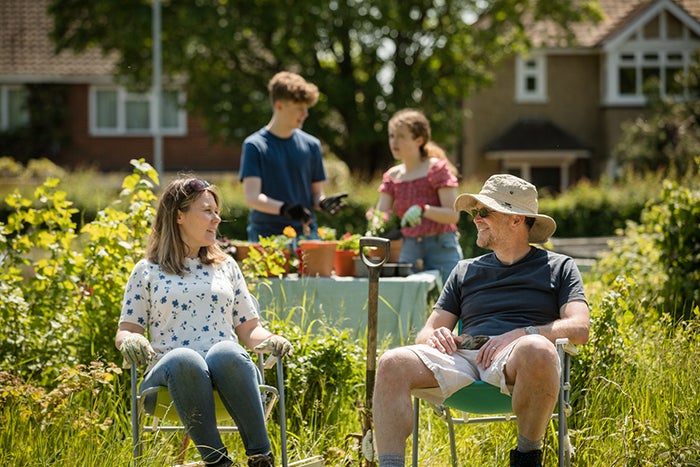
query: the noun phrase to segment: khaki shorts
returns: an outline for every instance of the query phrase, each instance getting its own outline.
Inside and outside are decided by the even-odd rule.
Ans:
[[[413,389],[413,394],[433,404],[439,404],[462,387],[469,385],[478,380],[483,381],[498,387],[503,394],[512,395],[512,385],[507,385],[505,380],[504,369],[508,358],[518,339],[517,339],[497,353],[491,365],[486,370],[475,363],[479,350],[464,350],[460,349],[451,355],[442,352],[430,346],[423,344],[413,345],[406,347],[415,353],[432,372],[439,385],[437,388]]]

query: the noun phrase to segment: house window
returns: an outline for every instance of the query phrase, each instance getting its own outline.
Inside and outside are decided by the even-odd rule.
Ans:
[[[130,136],[139,135],[151,135],[155,126],[155,115],[152,111],[154,98],[151,94],[132,93],[118,87],[92,87],[90,94],[90,130],[92,135],[103,136],[126,135]],[[186,113],[183,108],[184,96],[182,92],[168,90],[162,92],[161,113],[161,127],[163,135],[186,135]]]
[[[546,57],[543,55],[533,55],[529,57],[516,57],[516,101],[526,103],[541,103],[546,102],[547,98],[546,90],[547,86],[546,79]]]
[[[658,92],[662,97],[682,95],[685,91],[678,79],[688,68],[694,52],[700,45],[700,37],[692,30],[669,11],[662,9],[641,24],[621,41],[614,43],[607,52],[606,91],[606,101],[611,104],[644,105],[646,92]],[[657,88],[649,88],[653,83]]]
[[[25,88],[18,86],[0,86],[0,131],[12,130],[29,125],[30,117],[27,105],[28,93]]]

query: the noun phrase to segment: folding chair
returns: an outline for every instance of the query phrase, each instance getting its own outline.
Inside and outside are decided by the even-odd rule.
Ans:
[[[500,388],[481,381],[476,381],[470,385],[460,389],[440,404],[432,407],[440,417],[445,419],[448,426],[452,466],[457,467],[457,457],[454,428],[454,424],[472,424],[496,422],[515,420],[516,416],[512,412],[512,404],[511,397],[500,392]],[[556,339],[556,346],[561,364],[561,377],[557,411],[552,416],[552,420],[558,420],[558,466],[570,466],[572,451],[568,433],[567,416],[571,414],[570,397],[571,386],[570,382],[571,356],[577,354],[579,350],[565,339]],[[414,400],[414,414],[412,460],[413,467],[418,466],[420,402],[422,389],[413,392]],[[461,411],[462,417],[453,417],[452,410]],[[470,414],[484,415],[470,418]]]
[[[131,369],[131,415],[133,442],[133,462],[136,467],[141,454],[141,443],[142,433],[148,433],[184,431],[184,427],[181,423],[166,387],[162,386],[147,389],[142,394],[138,394],[138,370],[132,364]],[[288,467],[286,435],[286,423],[283,366],[282,359],[274,357],[276,361],[277,387],[264,384],[259,385],[264,408],[265,420],[268,420],[276,402],[279,400],[279,421],[281,437],[281,461],[283,467]],[[238,432],[238,428],[226,410],[217,391],[214,391],[217,425],[219,431],[225,433]],[[272,357],[268,360],[270,364],[265,365],[263,354],[258,353],[258,368],[264,379],[264,369],[270,367],[275,364]],[[179,460],[180,465],[184,462],[185,451],[189,443],[189,437],[185,432],[181,446]],[[145,405],[146,398],[152,394],[156,394],[156,403],[152,413],[147,412]]]

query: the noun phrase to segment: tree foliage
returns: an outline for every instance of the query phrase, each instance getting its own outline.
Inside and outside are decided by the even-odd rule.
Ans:
[[[305,126],[355,171],[370,173],[387,168],[391,160],[383,125],[394,111],[407,106],[422,108],[432,120],[435,139],[449,148],[458,146],[462,117],[461,100],[489,80],[489,70],[501,57],[528,48],[525,26],[529,21],[547,19],[562,25],[599,18],[597,2],[590,0],[417,0],[409,3],[399,0],[217,0],[163,0],[162,5],[163,71],[172,79],[185,81],[190,110],[202,116],[212,139],[237,143],[267,122],[270,112],[265,84],[275,72],[286,69],[298,72],[318,85],[323,95]],[[151,81],[151,0],[108,1],[51,0],[49,10],[55,21],[52,33],[58,50],[69,49],[80,51],[96,45],[106,52],[120,52],[119,73],[128,84],[147,89]]]

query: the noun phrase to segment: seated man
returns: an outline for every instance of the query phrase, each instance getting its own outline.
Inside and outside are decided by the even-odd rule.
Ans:
[[[538,213],[537,191],[533,185],[512,175],[500,174],[488,178],[479,194],[462,194],[455,201],[455,210],[467,210],[472,214],[478,233],[476,245],[493,251],[480,257],[461,260],[450,275],[432,313],[416,338],[416,344],[387,351],[379,360],[374,391],[373,410],[376,443],[380,467],[405,466],[405,441],[412,431],[411,390],[434,388],[440,401],[477,379],[500,387],[501,392],[512,395],[512,409],[517,416],[518,432],[517,448],[510,452],[510,466],[540,466],[542,457],[541,444],[549,420],[557,401],[560,382],[560,365],[554,341],[558,338],[568,338],[572,344],[586,343],[589,331],[589,311],[580,274],[573,260],[566,256],[533,247],[530,243],[544,243],[554,232],[557,226],[552,218]],[[464,334],[458,337],[453,334],[457,320],[461,320]],[[466,335],[491,336],[487,339],[466,339]]]

